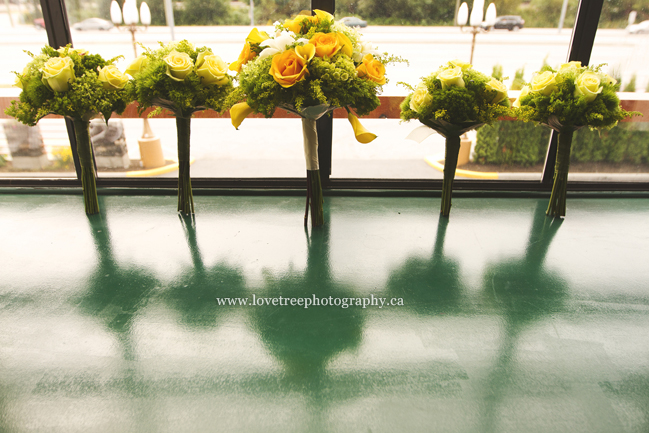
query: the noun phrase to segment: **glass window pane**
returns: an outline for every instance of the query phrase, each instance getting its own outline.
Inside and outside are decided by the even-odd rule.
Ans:
[[[642,112],[643,116],[629,119],[610,130],[599,133],[581,129],[575,135],[571,156],[571,180],[649,182],[649,120],[646,115],[649,111],[648,97],[646,91],[649,86],[649,73],[647,73],[646,58],[649,28],[649,7],[638,4],[614,3],[605,2],[603,8],[591,59],[591,65],[606,63],[603,70],[618,80],[620,87],[619,96],[625,109]]]

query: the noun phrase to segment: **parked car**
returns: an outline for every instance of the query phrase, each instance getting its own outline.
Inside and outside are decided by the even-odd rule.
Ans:
[[[350,27],[367,27],[367,21],[361,19],[356,17],[345,17],[340,20],[340,22]]]
[[[77,23],[72,26],[73,29],[78,31],[97,30],[108,30],[112,29],[115,25],[111,22],[100,18],[89,18]]]
[[[628,33],[633,34],[649,33],[649,20],[644,20],[646,21],[643,21],[638,24],[633,24],[629,25],[626,29]]]
[[[497,17],[495,23],[491,26],[486,27],[483,23],[483,26],[489,30],[494,29],[506,29],[510,31],[517,31],[523,28],[525,22],[521,16],[505,15],[503,16]]]
[[[45,23],[43,18],[35,18],[33,22],[34,26],[39,29],[45,29]]]

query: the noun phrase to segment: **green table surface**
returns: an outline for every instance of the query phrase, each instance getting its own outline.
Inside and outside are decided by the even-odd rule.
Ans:
[[[86,217],[81,195],[1,194],[0,201],[0,432],[374,432],[549,432],[649,432],[649,200],[634,198],[569,198],[565,221],[545,218],[546,198],[454,197],[450,221],[438,218],[439,198],[393,197],[325,197],[326,227],[304,232],[302,196],[196,196],[196,220],[178,217],[175,196],[100,196],[101,215]],[[290,299],[306,299],[337,305],[290,306]],[[248,305],[219,305],[218,299],[239,298]],[[373,300],[386,305],[355,305]]]

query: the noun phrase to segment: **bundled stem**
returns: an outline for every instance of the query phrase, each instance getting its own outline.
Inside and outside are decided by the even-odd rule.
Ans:
[[[320,226],[324,224],[323,207],[323,198],[321,181],[319,169],[318,155],[317,151],[318,145],[316,124],[315,120],[302,118],[305,157],[307,169],[307,197],[304,223],[307,224],[308,213],[310,206],[311,212],[312,227]]]
[[[190,130],[191,118],[180,117],[176,117],[178,156],[179,164],[178,187],[178,211],[187,215],[194,213],[194,207],[190,173]]]
[[[450,135],[446,137],[445,163],[444,163],[442,192],[441,205],[441,215],[447,217],[449,216],[451,207],[452,187],[457,166],[460,147],[460,135]]]
[[[81,168],[81,177],[84,200],[85,212],[90,215],[99,213],[99,208],[96,185],[96,178],[93,157],[93,152],[89,132],[89,121],[77,119],[73,119],[75,133],[77,144],[77,150],[79,157]]]
[[[574,131],[570,128],[564,128],[559,134],[555,166],[554,181],[549,204],[545,215],[556,217],[563,217],[566,213],[566,196],[570,159],[571,145]]]
[[[324,225],[323,206],[324,200],[322,190],[320,174],[319,170],[307,170],[307,193],[305,217],[304,221],[305,227],[307,223],[309,207],[311,211],[311,216],[312,226],[320,226]]]

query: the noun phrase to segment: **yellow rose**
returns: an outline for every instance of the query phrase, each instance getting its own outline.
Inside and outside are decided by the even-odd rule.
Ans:
[[[518,97],[512,105],[515,108],[520,108],[521,106],[521,99],[526,96],[530,93],[530,87],[526,85],[523,88],[520,92],[519,96]]]
[[[208,55],[203,58],[202,65],[196,69],[197,76],[201,77],[201,83],[204,85],[209,85],[213,84],[222,85],[229,83],[229,78],[227,74],[227,65],[219,56],[211,54],[213,55]]]
[[[62,56],[66,56],[70,54],[75,53],[80,56],[82,56],[88,54],[88,51],[84,49],[79,49],[63,47],[61,47],[55,51],[59,52]]]
[[[321,57],[327,57],[331,58],[341,49],[341,45],[338,38],[337,33],[317,33],[308,41],[315,46],[316,50],[316,56]]]
[[[465,87],[464,81],[462,77],[462,69],[459,65],[454,67],[444,69],[438,73],[437,78],[441,81],[442,89],[445,89],[452,86]]]
[[[29,66],[25,66],[23,70],[22,74],[16,76],[14,86],[23,89],[22,79],[26,79],[26,78],[30,70]]]
[[[558,70],[559,72],[568,70],[581,68],[581,62],[579,61],[570,61],[572,62],[565,63],[560,66]]]
[[[110,90],[119,90],[123,89],[129,80],[127,76],[120,71],[115,65],[107,65],[99,70],[98,77],[102,83],[104,88]]]
[[[490,103],[493,104],[497,104],[506,98],[507,98],[507,87],[500,81],[494,78],[492,78],[486,85],[486,90],[491,91],[495,91],[496,93],[494,97]]]
[[[294,19],[290,20],[290,19],[285,20],[284,25],[287,29],[297,34],[301,32],[302,22],[306,20],[311,21],[312,16],[306,15],[297,15]]]
[[[166,74],[174,80],[177,81],[183,81],[185,77],[193,71],[194,66],[191,57],[186,53],[173,50],[166,56],[163,59],[167,66]]]
[[[607,74],[606,73],[602,73],[601,76],[601,80],[607,84],[611,85],[615,85],[617,84],[617,80],[611,77]]]
[[[75,79],[74,69],[74,65],[70,57],[53,57],[46,62],[41,70],[42,74],[42,80],[45,85],[58,92],[64,92],[68,90],[70,80]]]
[[[197,69],[201,67],[203,63],[206,56],[214,55],[212,51],[210,49],[206,49],[205,51],[200,52],[197,56],[197,58],[194,67]]]
[[[534,75],[531,81],[531,91],[534,92],[540,93],[543,95],[548,96],[554,91],[558,89],[556,78],[556,74],[550,71],[545,71]]]
[[[579,76],[575,81],[576,88],[575,91],[575,96],[584,96],[587,102],[590,102],[596,99],[597,95],[602,92],[603,88],[600,84],[600,79],[599,75],[595,73],[590,71],[586,71]]]
[[[428,89],[425,84],[421,83],[416,88],[411,98],[410,103],[410,107],[413,111],[420,112],[421,109],[429,105],[433,101],[432,97],[428,91]]]
[[[141,55],[131,62],[124,73],[134,78],[135,74],[143,70],[147,65],[149,60],[147,56]]]
[[[309,73],[307,69],[307,61],[297,55],[297,53],[293,49],[284,51],[284,52],[273,57],[270,73],[276,81],[283,87],[287,88],[292,86],[303,79]]]
[[[382,85],[386,84],[385,73],[385,66],[379,61],[375,59],[372,54],[368,54],[363,57],[362,63],[357,68],[357,73],[360,78],[364,78]]]
[[[472,65],[469,63],[465,62],[456,59],[449,62],[449,64],[453,67],[459,67],[463,70],[461,71],[465,71],[472,68]]]

